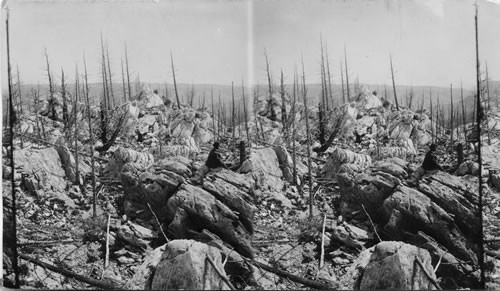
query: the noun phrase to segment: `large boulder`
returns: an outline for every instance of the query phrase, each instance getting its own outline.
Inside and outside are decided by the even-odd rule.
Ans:
[[[370,156],[365,154],[359,154],[352,151],[345,149],[337,148],[334,149],[322,170],[322,172],[326,178],[335,179],[340,168],[344,164],[353,164],[357,166],[361,171],[367,168],[372,165],[372,160]]]
[[[203,188],[224,204],[237,213],[239,219],[245,227],[251,234],[253,231],[253,223],[254,213],[256,210],[254,203],[253,193],[249,191],[244,192],[245,187],[238,187],[239,183],[236,181],[247,178],[243,175],[235,173],[225,176],[228,177],[239,175],[240,177],[235,179],[225,180],[215,173],[212,172],[206,175],[203,181]],[[229,171],[224,169],[221,171]]]
[[[378,210],[383,204],[386,198],[390,196],[393,191],[401,182],[398,178],[388,173],[381,172],[374,175],[367,173],[361,173],[354,176],[344,173],[338,175],[338,181],[340,188],[341,197],[340,210],[342,215],[349,217],[353,214],[363,210],[363,206],[369,214],[375,217],[378,216]]]
[[[479,231],[480,227],[479,220],[477,216],[477,206],[479,203],[478,190],[478,186],[456,176],[451,175],[445,172],[439,171],[433,174],[429,174],[424,176],[419,184],[419,190],[429,197],[449,214],[453,216],[455,222],[460,229],[471,237],[477,237],[481,235]]]
[[[456,220],[461,218],[448,213],[430,198],[423,193],[411,188],[404,186],[399,186],[390,197],[385,200],[382,209],[384,218],[380,220],[384,226],[384,232],[390,237],[397,240],[404,240],[413,239],[416,233],[420,231],[431,234],[436,241],[448,249],[450,253],[462,260],[472,262],[473,264],[477,263],[477,246],[474,241],[478,239],[467,235],[457,226]]]
[[[352,287],[359,290],[386,289],[409,289],[413,290],[426,289],[436,290],[436,288],[426,274],[426,273],[435,281],[437,279],[431,263],[431,258],[427,250],[416,247],[412,245],[401,242],[393,241],[384,241],[375,246],[368,262],[361,275]],[[418,265],[417,260],[421,262],[423,266]]]
[[[64,170],[58,153],[56,149],[52,147],[46,147],[48,148],[38,149],[33,148],[14,150],[14,160],[16,170],[24,175],[23,184],[28,191],[47,190],[61,191],[65,190],[67,183],[65,179],[66,174]]]
[[[171,222],[168,227],[170,231],[180,238],[189,238],[194,233],[201,232],[204,228],[217,235],[224,241],[234,247],[234,249],[243,255],[249,257],[253,257],[253,250],[250,244],[251,234],[251,230],[247,229],[237,214],[222,202],[217,199],[211,194],[205,190],[188,184],[183,184],[177,192],[168,201],[165,211],[168,215],[167,219]]]
[[[148,109],[155,107],[158,107],[163,105],[164,103],[161,97],[157,94],[153,92],[153,90],[148,87],[149,86],[144,85],[140,96],[139,103],[140,107]]]
[[[214,268],[207,258],[210,258],[215,264],[218,270],[226,277],[226,274],[222,262],[222,256],[220,250],[214,247],[198,242],[191,240],[175,240],[168,243],[164,252],[155,270],[151,283],[151,289],[156,290],[220,290],[229,290],[229,288]]]
[[[81,184],[83,184],[83,177],[91,172],[91,166],[87,165],[84,161],[81,155],[79,159],[78,164],[79,177],[77,177],[76,172],[76,164],[77,166],[76,160],[73,154],[66,145],[60,144],[56,148],[58,153],[61,160],[62,166],[65,171],[67,177],[70,181],[74,183],[78,181]]]
[[[145,171],[149,168],[154,164],[154,159],[153,155],[146,153],[138,152],[134,150],[121,147],[118,147],[114,152],[112,157],[109,161],[103,171],[104,176],[119,181],[121,177],[121,173],[123,168],[125,164],[129,164],[129,167],[136,169],[138,171]]]
[[[141,172],[127,164],[123,169],[121,176],[122,186],[125,194],[124,197],[128,204],[133,203],[135,207],[126,207],[125,211],[127,215],[132,216],[136,214],[134,210],[137,207],[144,209],[148,209],[148,203],[158,216],[160,218],[168,217],[168,213],[165,213],[165,207],[168,200],[185,180],[183,177],[173,172],[167,170],[163,170],[160,172]]]
[[[282,180],[283,174],[280,168],[278,158],[273,148],[263,148],[261,149],[257,149],[251,152],[248,159],[243,163],[239,170],[242,173],[249,173],[255,180],[258,188],[265,190],[270,190],[281,191],[284,185]]]
[[[289,182],[293,184],[293,161],[292,156],[283,145],[276,145],[274,149],[278,158],[279,163],[283,173],[284,178]],[[298,157],[296,160],[297,174],[299,177],[307,173],[307,167],[299,161]]]

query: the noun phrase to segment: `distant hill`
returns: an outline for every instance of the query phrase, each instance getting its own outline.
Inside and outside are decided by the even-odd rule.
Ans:
[[[443,106],[446,117],[449,113],[450,95],[450,88],[430,86],[413,86],[401,85],[396,87],[396,91],[400,105],[406,106],[409,99],[410,92],[413,92],[412,110],[418,109],[423,104],[424,108],[430,108],[430,99],[436,105],[438,101]],[[230,108],[232,95],[232,89],[230,85],[204,84],[178,84],[178,93],[182,103],[186,103],[193,89],[195,93],[193,105],[196,107],[202,104],[205,99],[205,106],[211,108],[211,93],[213,89],[214,105],[219,104],[219,94],[221,103]],[[377,91],[379,97],[385,97],[389,100],[394,103],[394,96],[392,90],[392,86],[376,84],[360,84],[359,87],[364,86],[373,91]],[[168,96],[175,100],[175,96],[173,84],[157,83],[141,83],[147,85],[153,90],[158,89],[160,96]],[[307,88],[308,103],[316,105],[318,103],[321,95],[321,84],[308,84]],[[37,90],[38,85],[28,84],[23,84],[21,88],[23,99],[23,104],[33,104],[32,90]],[[463,93],[467,114],[471,113],[474,107],[474,94],[476,93],[469,89],[464,89]],[[90,95],[94,100],[90,102],[95,104],[102,94],[102,84],[98,83],[89,84],[90,90]],[[116,100],[123,100],[123,87],[121,83],[113,83],[113,92]],[[452,90],[455,109],[461,105],[461,95],[460,88],[455,88]],[[341,100],[342,96],[341,84],[332,84],[334,99]],[[490,81],[490,93],[500,95],[500,81]],[[242,93],[241,84],[235,84],[234,89],[235,100],[238,104],[241,99]],[[267,84],[254,85],[254,90],[258,90],[259,95],[267,94],[268,89]],[[245,91],[249,108],[252,106],[252,98],[250,89],[246,86]],[[48,94],[48,85],[40,85],[40,94],[43,96]],[[139,89],[136,83],[131,84],[132,92],[132,96],[137,96]],[[74,85],[70,83],[67,87],[67,91],[74,94]],[[3,100],[4,111],[5,113],[7,95],[4,89]],[[351,85],[351,99],[357,90],[356,86]],[[291,84],[285,84],[285,90],[291,93]],[[274,90],[279,90],[278,84],[274,84]]]

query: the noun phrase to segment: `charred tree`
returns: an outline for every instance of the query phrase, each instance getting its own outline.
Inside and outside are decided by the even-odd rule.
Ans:
[[[309,194],[309,219],[312,219],[313,209],[313,199],[314,199],[312,187],[312,164],[310,148],[311,140],[310,135],[309,120],[307,101],[307,90],[305,77],[305,73],[304,64],[302,58],[303,86],[303,98],[305,113],[306,130],[307,140],[307,147],[306,145],[307,151],[308,168],[308,172]]]
[[[399,111],[399,105],[397,97],[395,82],[394,75],[392,60],[392,56],[390,54],[391,75],[392,77],[393,88],[393,92],[396,106],[396,110]]]
[[[175,70],[173,61],[172,52],[170,52],[171,62],[172,72],[173,76],[174,88],[176,98],[178,109],[182,108],[181,107],[181,105],[178,93],[176,80],[175,75]]]

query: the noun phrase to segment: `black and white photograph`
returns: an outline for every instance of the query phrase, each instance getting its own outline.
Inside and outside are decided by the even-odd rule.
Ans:
[[[0,83],[2,95],[2,286],[6,289],[65,290],[229,290],[500,289],[500,0],[17,0],[2,0],[0,19]]]

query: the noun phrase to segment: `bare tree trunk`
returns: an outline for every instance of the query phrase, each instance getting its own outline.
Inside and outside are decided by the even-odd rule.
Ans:
[[[64,72],[62,68],[61,69],[61,92],[63,104],[63,115],[64,131],[67,135],[69,128],[68,119],[69,121],[68,107],[66,97],[66,88]]]
[[[78,74],[78,70],[76,67],[75,78],[75,93],[73,103],[73,109],[74,129],[74,133],[75,155],[75,167],[76,183],[78,186],[82,186],[80,182],[79,162],[78,141],[78,113],[77,108],[79,92]],[[80,188],[83,190],[83,187]]]
[[[181,108],[181,104],[179,98],[177,87],[175,75],[175,70],[173,61],[172,52],[170,54],[171,58],[171,62],[172,70],[174,85],[175,94],[178,107],[179,110]]]
[[[122,90],[123,94],[122,99],[123,99],[123,103],[126,103],[127,101],[126,93],[125,78],[124,72],[123,59],[121,59],[121,64],[122,80]]]
[[[248,116],[247,103],[245,95],[245,89],[243,79],[242,81],[242,96],[244,115],[245,129],[246,133],[247,143],[250,147],[251,141],[250,143],[249,131],[248,120]]]
[[[114,96],[112,79],[112,75],[110,63],[109,54],[109,48],[106,41],[106,52],[107,64],[109,83],[109,87],[111,95],[111,99],[113,107],[114,108],[116,108],[117,104]]]
[[[476,55],[476,69],[477,77],[476,75],[477,89],[477,101],[476,99],[478,113],[477,117],[478,148],[477,150],[479,169],[478,173],[479,185],[479,214],[478,212],[480,229],[479,248],[478,260],[480,269],[480,284],[479,288],[485,289],[485,277],[484,254],[484,246],[483,223],[483,194],[482,171],[481,140],[481,114],[478,114],[481,110],[480,80],[480,68],[478,48],[478,7],[476,2],[475,11],[475,33]]]
[[[305,78],[305,72],[303,60],[302,58],[303,83],[303,99],[305,110],[306,133],[307,135],[307,157],[308,161],[309,189],[309,218],[312,219],[313,211],[313,200],[312,177],[312,170],[310,145],[311,141],[310,135],[309,120],[307,101],[307,90]]]
[[[211,88],[211,105],[212,111],[211,109],[212,121],[213,131],[214,139],[214,143],[217,139],[217,133],[215,123],[215,112],[214,108],[213,93],[213,88]]]
[[[49,83],[49,108],[51,115],[51,119],[53,120],[53,124],[55,127],[55,123],[57,118],[57,114],[55,108],[54,92],[54,88],[53,84],[50,70],[50,66],[46,49],[44,51],[47,67],[47,72]]]
[[[85,56],[84,57],[85,80],[85,98],[87,105],[87,112],[89,128],[90,147],[91,163],[92,184],[93,198],[93,216],[95,219],[96,215],[97,194],[96,191],[96,183],[94,159],[94,139],[92,131],[92,127],[90,103],[89,98],[89,92],[88,77]]]
[[[10,112],[9,116],[10,130],[10,151],[11,183],[11,192],[12,206],[12,231],[11,235],[13,239],[12,242],[13,244],[12,249],[13,253],[12,260],[12,267],[13,265],[15,279],[13,288],[20,288],[18,261],[17,238],[17,206],[15,181],[14,176],[15,171],[14,166],[14,128],[15,122],[13,113],[14,109],[12,91],[12,78],[11,73],[10,54],[9,31],[9,16],[7,10],[6,23],[6,34],[7,52],[8,74],[9,107]],[[47,59],[47,65],[48,63],[48,57]],[[50,70],[49,73],[50,76]]]
[[[39,139],[43,139],[42,138],[40,127],[37,107],[38,103],[38,97],[37,92],[33,89],[32,88],[32,93],[34,100],[34,111],[35,115],[36,129],[37,135]]]
[[[234,89],[234,82],[232,82],[232,104],[231,102],[232,108],[231,124],[232,132],[232,151],[234,155],[234,153],[236,149],[235,138],[235,108]]]
[[[435,143],[435,131],[434,129],[435,125],[435,121],[433,113],[433,105],[432,96],[430,93],[429,97],[430,107],[431,115],[430,120],[431,118],[431,143]]]
[[[269,62],[266,50],[264,53],[265,54],[266,64],[266,68],[268,83],[268,90],[269,94],[268,101],[268,107],[270,111],[271,115],[270,119],[274,121],[276,121],[277,117],[276,116],[276,112],[274,111],[272,93],[272,86],[271,75],[269,66]]]
[[[466,123],[467,125],[466,119],[465,106],[463,94],[463,87],[461,82],[461,95],[462,111],[463,127],[464,135],[465,147],[467,150],[468,146],[466,141],[467,137],[467,128]]]
[[[296,69],[295,67],[294,76],[293,90],[292,117],[291,115],[292,123],[292,150],[293,172],[293,183],[296,187],[297,185],[297,173],[296,152],[296,128],[295,124],[296,108],[296,86],[298,86],[298,78]]]
[[[20,121],[23,115],[22,95],[21,88],[21,84],[19,70],[18,65],[17,68],[17,81],[19,100],[19,110],[18,108],[19,116],[19,121]],[[24,147],[24,145],[22,133],[21,122],[20,122],[19,123],[19,132],[21,133],[20,136],[20,144],[22,150]]]
[[[130,79],[129,68],[128,57],[127,46],[125,42],[125,50],[126,68],[127,77],[128,91],[128,101],[130,101],[132,100],[131,95],[131,86]]]
[[[348,102],[350,102],[350,88],[349,83],[348,68],[347,57],[346,48],[344,44],[345,61],[345,71],[346,77],[345,75],[346,81],[347,99]]]
[[[397,97],[395,82],[394,77],[393,67],[392,60],[392,56],[390,55],[391,72],[393,87],[393,91],[396,107],[396,108],[399,112],[399,105]]]
[[[281,70],[280,88],[281,102],[281,119],[283,127],[283,130],[285,138],[286,139],[288,134],[287,125],[286,107],[285,96],[284,84],[283,75],[283,71]]]
[[[454,135],[453,130],[454,132],[454,115],[453,96],[453,92],[452,94],[453,88],[451,83],[450,85],[450,100],[451,104],[450,111],[450,127],[451,131],[450,136],[450,151],[453,151]]]
[[[331,78],[330,72],[330,68],[328,54],[328,50],[326,50],[326,58],[327,66],[328,82],[329,96],[332,104],[332,108],[336,107],[335,106],[335,104],[333,94]]]
[[[488,71],[488,67],[486,62],[485,66],[486,74],[486,86],[487,100],[487,104],[488,110],[484,110],[484,116],[486,121],[485,124],[486,132],[487,130],[488,145],[491,145],[491,138],[490,134],[488,113],[491,112],[490,93],[489,80]]]
[[[341,61],[340,66],[341,80],[342,96],[342,101],[344,105],[346,101],[345,98],[345,94],[344,81],[343,72],[342,63]]]

